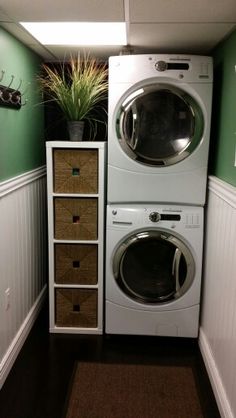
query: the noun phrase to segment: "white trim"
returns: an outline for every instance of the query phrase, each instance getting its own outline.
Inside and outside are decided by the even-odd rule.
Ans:
[[[43,166],[27,172],[15,177],[2,182],[0,182],[0,198],[36,180],[46,175],[46,166]]]
[[[236,187],[233,186],[218,178],[214,176],[209,176],[208,188],[214,193],[234,208],[236,208]]]
[[[0,390],[3,385],[17,357],[25,341],[28,336],[35,321],[41,309],[43,303],[46,296],[46,291],[47,285],[45,285],[36,300],[34,304],[30,310],[26,318],[21,326],[12,342],[2,360],[0,364]]]
[[[234,416],[230,406],[226,392],[220,375],[216,364],[209,344],[206,336],[202,328],[200,328],[199,335],[199,346],[208,374],[216,400],[220,413],[222,418],[234,418]]]
[[[47,141],[46,144],[46,148],[76,148],[74,149],[82,148],[89,149],[87,148],[100,149],[104,149],[106,145],[106,142],[98,141],[88,141],[82,140],[84,141]]]

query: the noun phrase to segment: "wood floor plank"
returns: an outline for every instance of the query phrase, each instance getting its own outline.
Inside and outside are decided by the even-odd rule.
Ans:
[[[75,369],[78,362],[97,362],[133,365],[131,364],[183,367],[190,367],[194,375],[196,388],[204,418],[220,418],[214,397],[198,346],[197,340],[191,339],[133,336],[113,336],[49,334],[48,329],[48,307],[45,306],[34,326],[19,355],[0,393],[0,418],[65,418],[66,408]]]

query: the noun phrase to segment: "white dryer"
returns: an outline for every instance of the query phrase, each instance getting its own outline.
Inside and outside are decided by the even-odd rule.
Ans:
[[[107,234],[105,300],[105,329],[107,334],[129,334],[192,337],[197,337],[198,332],[202,262],[203,228],[203,208],[194,206],[160,205],[135,205],[131,207],[127,205],[108,205],[107,210]]]
[[[114,56],[109,58],[109,93],[108,116],[108,202],[113,203],[130,202],[163,202],[204,205],[205,201],[211,114],[213,77],[212,72],[212,57],[200,56],[174,55],[145,55]]]

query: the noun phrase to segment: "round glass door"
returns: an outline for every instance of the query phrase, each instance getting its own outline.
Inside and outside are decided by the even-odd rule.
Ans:
[[[178,238],[172,235],[159,231],[145,231],[130,236],[120,245],[115,254],[113,264],[113,271],[117,283],[124,293],[133,299],[146,304],[164,303],[181,297],[190,287],[194,277],[195,267],[194,260],[190,251],[186,245]]]
[[[129,94],[123,101],[119,109],[116,120],[117,135],[121,145],[124,150],[130,157],[139,162],[144,164],[156,166],[166,166],[177,163],[185,158],[194,151],[202,139],[203,127],[203,114],[197,102],[189,95],[181,90],[171,86],[155,84],[140,88]]]

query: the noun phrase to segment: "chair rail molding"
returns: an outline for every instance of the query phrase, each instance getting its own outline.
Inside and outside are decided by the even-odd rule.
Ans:
[[[46,175],[46,166],[42,166],[27,172],[19,175],[13,178],[0,182],[0,198],[14,191]]]

